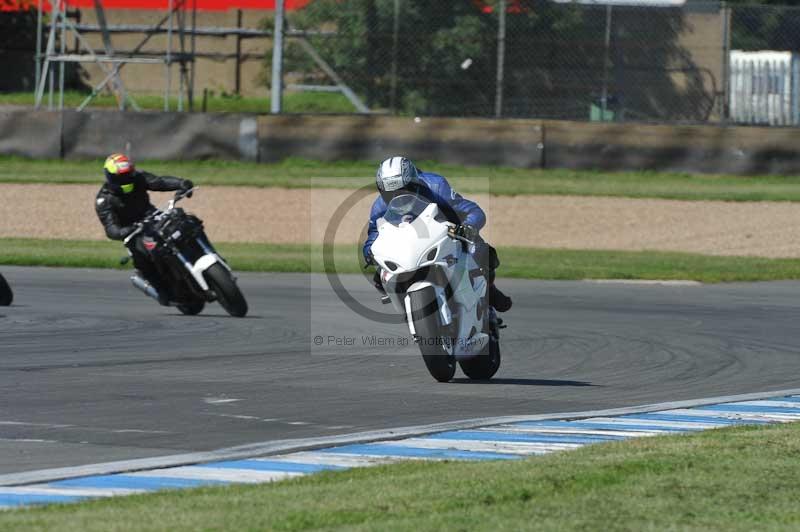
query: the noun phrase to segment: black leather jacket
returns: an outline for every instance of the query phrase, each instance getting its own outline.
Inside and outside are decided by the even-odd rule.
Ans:
[[[150,202],[148,191],[172,191],[184,188],[184,180],[176,177],[166,176],[156,176],[147,172],[137,171],[133,178],[134,188],[130,193],[115,193],[106,182],[97,193],[95,206],[98,217],[103,225],[108,238],[115,240],[122,240],[133,231],[133,225],[155,208]]]

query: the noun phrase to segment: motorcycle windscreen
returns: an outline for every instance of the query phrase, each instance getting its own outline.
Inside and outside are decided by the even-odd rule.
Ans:
[[[387,211],[383,217],[385,221],[397,227],[402,223],[411,223],[419,217],[428,206],[430,202],[424,198],[410,194],[405,194],[393,198],[387,207]]]

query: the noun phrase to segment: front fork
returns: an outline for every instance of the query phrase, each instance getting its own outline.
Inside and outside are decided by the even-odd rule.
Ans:
[[[441,287],[428,282],[419,282],[413,284],[407,291],[404,297],[404,305],[407,323],[411,334],[416,336],[416,331],[412,317],[410,293],[430,287],[434,289],[436,296],[439,317],[442,328],[450,334],[453,323],[453,315],[447,300],[445,289]]]
[[[204,277],[203,273],[214,264],[219,263],[230,272],[233,271],[226,262],[205,239],[205,237],[197,237],[195,240],[204,253],[193,265],[179,249],[175,248],[175,255],[195,281],[202,291],[208,293],[210,289]]]

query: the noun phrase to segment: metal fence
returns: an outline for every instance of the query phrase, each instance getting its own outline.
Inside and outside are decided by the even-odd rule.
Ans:
[[[649,6],[633,5],[636,0],[436,0],[315,0],[304,10],[288,17],[288,29],[322,33],[301,40],[289,38],[284,45],[284,78],[295,88],[319,87],[331,82],[330,70],[374,111],[410,115],[505,117],[583,120],[800,125],[797,109],[798,73],[796,56],[800,48],[800,8],[668,0],[658,0]],[[307,48],[312,47],[324,64],[309,56]]]
[[[313,0],[306,8],[286,14],[281,76],[288,90],[341,90],[354,102],[356,111],[412,116],[497,117],[619,122],[718,123],[800,126],[800,8],[734,2],[670,0]],[[0,14],[0,90],[30,90],[34,82],[35,13]],[[255,84],[255,64],[246,75],[253,78],[240,82],[240,41],[235,42],[236,53],[220,54],[222,39],[197,50],[199,92],[208,89],[238,92],[239,86]],[[270,15],[257,27],[256,21],[263,13],[252,13],[247,28],[234,28],[261,36],[256,49],[251,46],[246,55],[265,58],[259,75],[269,87],[273,56],[269,39]],[[84,88],[81,70],[73,69],[67,85]],[[158,45],[147,53],[159,54],[164,41],[152,38]],[[235,69],[222,67],[223,60],[237,63]],[[158,87],[148,76],[146,87]],[[220,90],[225,75],[232,79]],[[214,56],[204,63],[203,53]]]

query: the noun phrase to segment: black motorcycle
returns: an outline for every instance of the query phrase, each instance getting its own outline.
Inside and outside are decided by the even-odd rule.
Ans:
[[[13,299],[13,293],[9,285],[5,279],[1,274],[0,277],[0,306],[8,306],[12,303]]]
[[[194,190],[177,193],[163,210],[156,209],[142,220],[137,229],[124,240],[126,246],[141,233],[143,246],[152,259],[162,282],[158,290],[139,275],[131,276],[131,282],[138,288],[161,303],[177,307],[184,315],[196,315],[204,309],[206,303],[216,301],[233,317],[242,317],[247,314],[248,305],[236,282],[231,269],[225,261],[216,251],[205,234],[202,220],[174,206],[177,202],[191,194]]]

